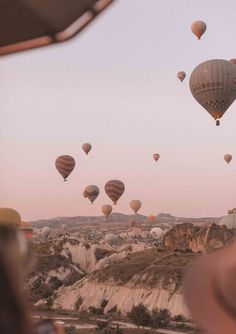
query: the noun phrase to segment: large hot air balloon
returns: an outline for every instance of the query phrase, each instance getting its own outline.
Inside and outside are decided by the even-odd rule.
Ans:
[[[230,154],[225,154],[224,156],[224,160],[229,164],[230,163],[232,159],[232,155]]]
[[[236,59],[234,58],[229,60],[232,64],[236,64]]]
[[[194,35],[200,40],[201,37],[205,32],[207,28],[206,23],[202,21],[194,21],[191,26],[191,29]]]
[[[0,224],[7,224],[12,225],[18,227],[21,225],[21,217],[19,213],[15,210],[10,208],[0,208]]]
[[[68,177],[74,169],[75,167],[75,161],[73,157],[69,155],[64,155],[60,156],[56,159],[55,164],[56,168],[60,174],[61,174],[64,179],[64,181],[66,181]]]
[[[181,71],[177,73],[177,77],[181,82],[185,79],[186,75],[187,74],[183,71]]]
[[[133,213],[137,213],[141,207],[142,205],[142,204],[140,200],[134,200],[130,201],[130,208],[135,212]]]
[[[152,228],[150,232],[152,237],[156,240],[161,240],[163,237],[165,233],[164,232],[161,228],[157,227],[153,227],[155,228]]]
[[[110,205],[103,205],[101,209],[102,212],[105,216],[107,219],[109,217],[112,211],[112,206]]]
[[[197,66],[193,71],[190,78],[190,89],[193,96],[203,108],[205,108],[216,121],[216,125],[219,125],[219,120],[234,101],[236,97],[236,73],[235,66],[228,61],[220,59],[215,59],[204,62]]]
[[[51,230],[48,226],[44,226],[46,227],[43,227],[41,232],[42,236],[46,239],[48,238],[51,232]]]
[[[84,197],[89,199],[92,204],[93,204],[93,203],[98,196],[100,192],[99,188],[95,185],[90,185],[86,187],[83,193]]]
[[[105,191],[109,198],[113,201],[113,202],[115,206],[117,202],[124,192],[125,190],[125,186],[123,182],[118,180],[109,180],[105,185]]]
[[[92,148],[92,145],[89,143],[84,143],[82,146],[83,151],[87,154],[86,155],[89,153]]]
[[[27,239],[32,239],[33,235],[33,230],[32,225],[28,222],[23,222],[23,220],[20,226],[20,229],[26,238]]]
[[[157,162],[159,160],[160,156],[158,153],[154,153],[156,154],[153,154],[153,159]]]

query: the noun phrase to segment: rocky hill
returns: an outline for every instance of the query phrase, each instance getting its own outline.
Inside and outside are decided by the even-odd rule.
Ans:
[[[132,306],[142,302],[151,310],[157,308],[168,308],[173,315],[182,314],[189,317],[189,313],[182,298],[182,280],[183,270],[196,258],[201,254],[229,244],[233,239],[233,233],[224,226],[210,225],[198,226],[188,223],[176,225],[166,233],[162,244],[145,239],[134,243],[132,240],[123,242],[121,237],[119,244],[111,246],[102,241],[86,240],[73,234],[43,242],[37,242],[36,246],[38,254],[36,267],[27,280],[26,284],[30,292],[32,303],[38,307],[45,307],[53,309],[107,313],[116,312],[125,314],[131,310]]]

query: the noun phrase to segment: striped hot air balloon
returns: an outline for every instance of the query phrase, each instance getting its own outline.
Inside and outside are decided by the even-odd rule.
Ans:
[[[83,193],[83,195],[84,197],[89,199],[92,204],[93,204],[93,203],[98,196],[100,192],[99,188],[95,185],[90,185],[86,187]]]
[[[118,180],[109,180],[105,185],[105,191],[108,196],[113,202],[114,205],[118,204],[117,203],[117,202],[124,192],[125,190],[125,186],[123,182]]]
[[[73,157],[69,155],[63,155],[61,156],[60,156],[56,159],[55,164],[56,168],[60,174],[61,174],[64,179],[66,182],[68,177],[74,169],[75,167],[75,161]]]
[[[86,155],[89,153],[92,148],[92,145],[89,143],[84,143],[82,146],[83,151],[87,154]]]

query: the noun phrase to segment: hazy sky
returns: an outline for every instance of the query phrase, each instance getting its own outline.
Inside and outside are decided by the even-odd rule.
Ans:
[[[83,33],[67,43],[1,58],[0,63],[1,86],[0,91],[0,206],[16,208],[24,219],[33,219],[72,215],[99,215],[101,205],[110,202],[103,189],[106,181],[110,179],[120,179],[126,184],[126,191],[115,211],[130,213],[129,201],[136,198],[142,200],[143,206],[139,213],[152,214],[167,212],[180,216],[194,216],[223,215],[228,209],[236,206],[236,104],[232,105],[223,118],[220,127],[216,127],[213,118],[193,99],[188,86],[189,76],[194,67],[203,61],[214,58],[236,58],[236,31],[235,22],[236,0],[177,0],[117,0],[115,4],[86,29]],[[55,157],[67,153],[75,157],[78,166],[65,184],[54,166]],[[100,187],[101,193],[93,206],[81,194],[85,186],[93,183]],[[200,42],[190,31],[191,22],[199,18],[207,23],[207,31]],[[85,142],[90,142],[93,146],[91,153],[86,157],[80,146]],[[185,70],[188,76],[182,84],[177,80],[176,75],[179,70]],[[224,153],[230,153],[234,156],[231,164],[227,166],[223,159]],[[157,164],[152,159],[152,155],[157,151],[161,157]]]

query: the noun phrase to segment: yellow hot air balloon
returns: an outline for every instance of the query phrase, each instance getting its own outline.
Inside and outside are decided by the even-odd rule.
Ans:
[[[98,196],[100,192],[99,188],[95,185],[90,185],[86,187],[83,193],[83,195],[84,197],[89,199],[92,204],[93,204],[93,203]]]
[[[110,205],[105,204],[107,205],[103,205],[101,209],[102,212],[105,216],[107,219],[109,217],[112,211],[112,206]]]
[[[74,159],[72,156],[68,155],[63,155],[61,156],[60,156],[56,159],[55,164],[56,168],[60,174],[61,174],[64,179],[66,182],[68,177],[74,169],[76,164]]]
[[[130,201],[130,208],[135,212],[133,213],[137,213],[141,207],[142,205],[142,204],[140,200],[134,200]]]
[[[105,185],[105,191],[109,198],[113,201],[113,202],[115,206],[117,202],[124,192],[125,190],[125,186],[123,182],[118,180],[109,180]]]
[[[12,225],[18,227],[21,225],[21,217],[19,213],[15,210],[10,208],[0,208],[0,224],[7,224]]]
[[[183,71],[181,71],[177,73],[177,77],[181,82],[185,79],[186,75],[187,74]]]
[[[153,154],[153,159],[157,162],[159,160],[160,156],[158,153],[154,153],[156,154]]]
[[[192,73],[190,79],[190,89],[194,98],[195,98],[202,107],[206,109],[211,116],[216,120],[216,125],[220,125],[219,120],[227,110],[234,101],[236,97],[236,71],[235,66],[228,61],[220,59],[214,59],[202,63],[195,68]]]
[[[194,21],[191,26],[191,29],[194,35],[200,40],[201,37],[205,32],[207,28],[206,23],[202,21]]]
[[[86,155],[89,153],[92,148],[92,145],[89,143],[84,143],[82,146],[83,151],[87,154]]]
[[[233,59],[228,60],[233,64],[236,64],[236,59],[233,58]]]
[[[232,155],[230,154],[225,154],[224,156],[224,160],[229,164],[230,163],[232,159]]]

